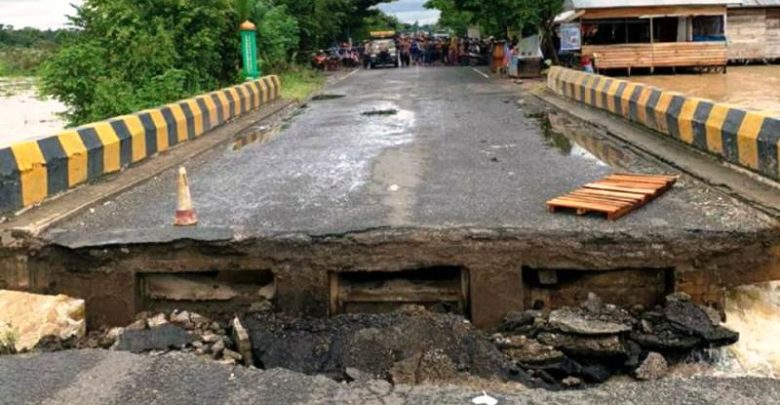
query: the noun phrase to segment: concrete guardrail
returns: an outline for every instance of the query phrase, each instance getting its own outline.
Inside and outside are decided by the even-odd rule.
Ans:
[[[780,180],[779,156],[780,130],[780,117],[773,117],[770,113],[755,111],[702,99],[633,82],[554,66],[548,74],[547,86],[557,94],[618,115],[730,162],[759,173],[775,180]]]
[[[280,97],[281,81],[277,76],[267,76],[256,80],[173,103],[165,106],[86,125],[45,138],[17,143],[0,149],[0,212],[9,212],[34,205],[49,197],[102,177],[149,158],[174,146],[200,136],[228,121],[252,111]]]

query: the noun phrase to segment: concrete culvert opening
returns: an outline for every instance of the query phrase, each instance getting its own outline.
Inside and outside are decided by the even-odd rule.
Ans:
[[[600,271],[581,269],[553,269],[522,266],[524,293],[524,308],[549,309],[565,307],[575,307],[586,300],[589,293],[593,293],[616,305],[626,308],[637,306],[651,308],[663,304],[665,296],[672,292],[674,270],[669,268],[655,269],[619,269]]]
[[[148,273],[139,275],[138,292],[142,308],[149,311],[169,311],[175,309],[185,309],[205,313],[228,313],[232,311],[244,311],[254,306],[270,303],[275,295],[275,285],[273,273],[267,270],[241,271],[224,271],[189,272],[179,273]]]
[[[330,287],[329,289],[330,315],[349,313],[387,313],[395,311],[405,305],[421,305],[434,312],[448,313],[469,316],[469,278],[467,269],[454,266],[440,266],[392,272],[342,272],[329,274]]]

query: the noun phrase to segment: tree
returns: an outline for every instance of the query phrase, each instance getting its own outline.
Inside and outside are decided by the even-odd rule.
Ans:
[[[86,0],[70,19],[76,30],[61,47],[41,68],[41,87],[44,94],[53,96],[68,106],[66,117],[72,126],[139,110],[168,102],[207,90],[215,89],[233,83],[238,76],[239,56],[238,17],[230,0]]]
[[[425,8],[430,9],[435,9],[441,12],[440,18],[438,24],[439,26],[453,30],[456,35],[460,36],[464,36],[467,32],[469,25],[471,25],[474,19],[473,13],[469,11],[465,11],[457,8],[454,0],[428,0],[424,5]]]
[[[562,11],[564,0],[494,0],[490,1],[476,0],[428,0],[431,6],[442,11],[442,18],[446,17],[456,19],[464,17],[458,13],[470,13],[470,22],[479,24],[483,32],[501,38],[506,37],[508,31],[517,31],[527,35],[538,33],[541,35],[543,49],[556,61],[557,55],[553,42],[553,30],[554,18]]]

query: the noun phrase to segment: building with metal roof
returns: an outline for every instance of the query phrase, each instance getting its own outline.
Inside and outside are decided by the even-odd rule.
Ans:
[[[741,0],[566,0],[565,12],[556,19],[561,25],[562,39],[562,49],[572,49],[570,44],[578,42],[570,40],[579,30],[582,55],[590,56],[599,70],[628,69],[648,68],[652,71],[658,68],[671,67],[721,68],[727,64],[726,18],[728,6],[741,4]]]
[[[740,4],[730,5],[730,7],[741,8],[755,8],[776,7],[780,7],[780,0],[741,0]]]
[[[742,0],[566,0],[564,7],[565,10],[621,8],[652,7],[687,6],[702,6],[725,5],[738,5],[742,3]],[[770,1],[768,0],[752,0],[755,1]]]

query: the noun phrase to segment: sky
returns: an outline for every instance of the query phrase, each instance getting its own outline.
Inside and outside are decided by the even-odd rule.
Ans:
[[[423,7],[423,5],[427,0],[396,0],[396,1],[380,5],[379,8],[385,12],[394,15],[402,22],[412,24],[417,20],[421,25],[426,24],[432,24],[438,21],[440,13],[438,10],[428,10]]]
[[[28,26],[43,29],[64,27],[67,23],[66,14],[72,14],[71,3],[80,4],[83,0],[0,0],[0,24],[12,25],[17,28],[22,28]],[[400,21],[411,24],[418,20],[420,24],[436,23],[439,17],[439,12],[435,10],[426,10],[423,6],[426,0],[396,0],[396,1],[378,6],[385,12],[396,16]]]
[[[32,27],[46,29],[50,28],[54,29],[64,27],[67,23],[66,15],[73,14],[73,9],[70,4],[80,4],[83,0],[0,0],[0,23],[14,26],[15,28]]]

